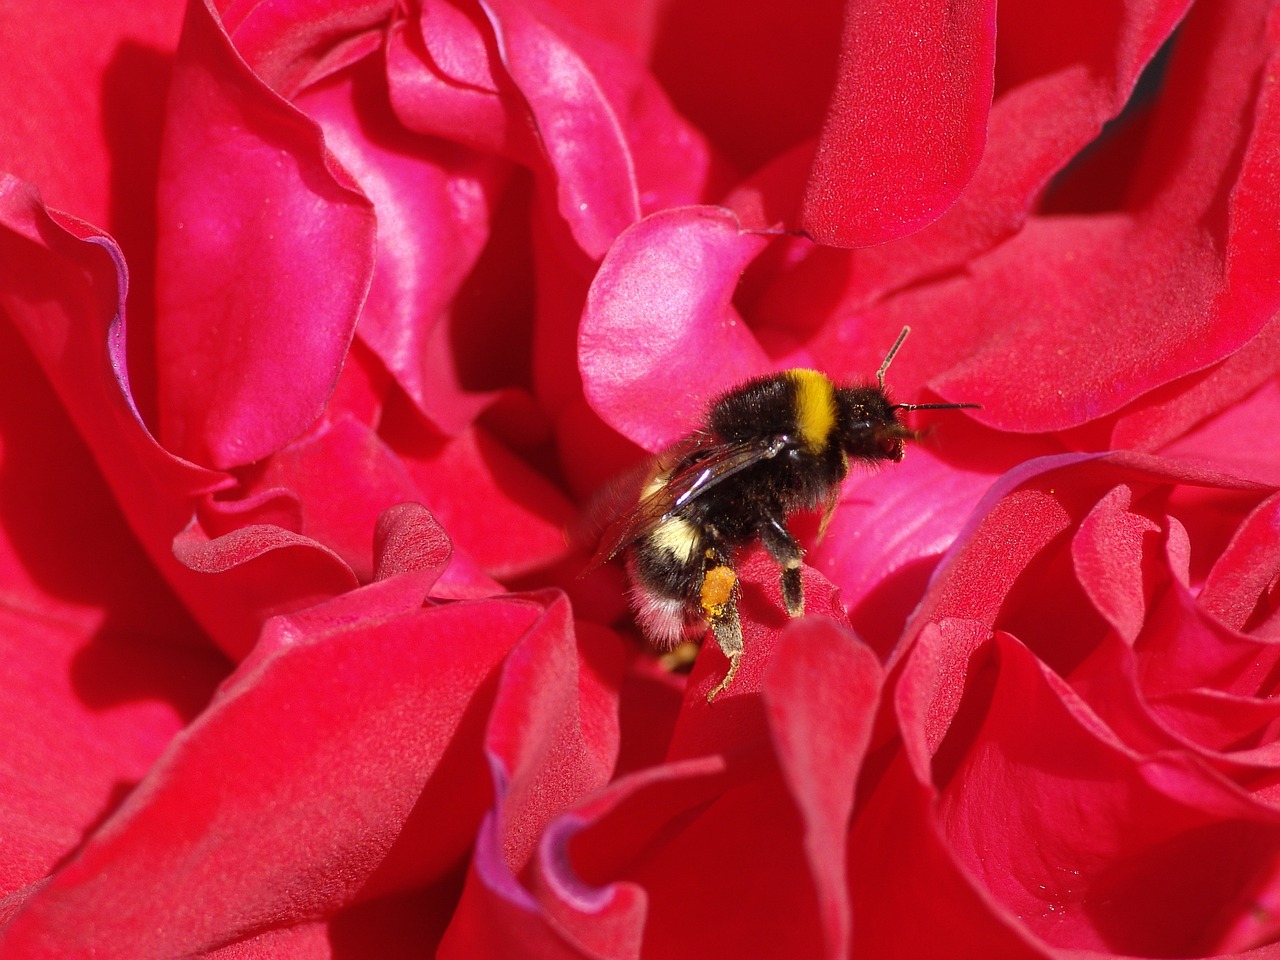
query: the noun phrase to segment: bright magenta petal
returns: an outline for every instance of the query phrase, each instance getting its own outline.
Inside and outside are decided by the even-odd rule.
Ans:
[[[123,243],[149,235],[148,217],[154,212],[154,167],[172,52],[178,40],[185,3],[181,0],[99,2],[78,11],[72,21],[54,15],[37,0],[15,0],[5,4],[0,20],[0,44],[9,52],[0,68],[0,82],[8,92],[6,110],[0,120],[0,153],[5,171],[38,185],[47,203],[83,219],[105,226]],[[131,258],[144,252],[129,248]]]
[[[159,186],[158,329],[160,432],[167,446],[198,462],[230,467],[263,458],[299,434],[319,416],[337,380],[372,273],[376,227],[371,206],[324,151],[317,128],[265,87],[239,60],[219,21],[204,3],[193,0],[175,71]]]
[[[323,128],[326,143],[373,202],[377,220],[377,256],[370,293],[360,315],[357,335],[376,354],[425,417],[450,435],[468,425],[493,396],[463,389],[451,345],[459,319],[452,317],[460,291],[489,237],[491,219],[510,170],[508,163],[405,131],[390,112],[380,62],[371,57],[352,72],[301,95],[296,104]]]
[[[256,486],[264,490],[277,487],[290,491],[302,504],[302,524],[299,531],[337,553],[363,583],[372,579],[373,563],[372,551],[374,526],[383,511],[401,502],[422,500],[422,494],[399,459],[366,426],[344,416],[285,448],[268,462]]]
[[[575,513],[564,494],[520,457],[482,428],[473,427],[452,440],[426,440],[419,435],[398,432],[387,440],[421,493],[420,498],[458,546],[472,556],[486,572],[495,577],[517,576],[563,558],[569,549],[565,534]]]
[[[987,715],[971,749],[941,798],[937,814],[957,860],[1045,940],[1055,946],[1116,951],[1137,955],[1208,954],[1216,952],[1220,911],[1233,908],[1258,869],[1280,851],[1280,815],[1256,805],[1190,760],[1174,756],[1139,757],[1128,753],[1097,728],[1088,711],[1015,640],[998,636],[998,674]]]
[[[995,4],[989,0],[969,0],[917,2],[847,3],[840,64],[831,103],[805,193],[801,225],[816,241],[837,246],[871,245],[904,236],[934,220],[951,205],[970,180],[982,154],[992,93],[995,50]]]
[[[696,426],[710,397],[765,369],[764,354],[731,305],[742,271],[767,242],[765,238],[741,232],[735,216],[719,208],[689,206],[651,216],[627,232],[613,246],[593,281],[579,332],[579,362],[587,400],[607,424],[653,452],[672,443]]]
[[[378,49],[382,42],[385,25],[395,7],[392,0],[290,0],[282,3],[249,3],[219,2],[217,6],[238,53],[265,83],[282,96],[290,98],[307,85],[316,83]]]
[[[139,419],[129,387],[122,302],[126,285],[123,262],[111,241],[85,225],[49,215],[25,186],[10,180],[0,192],[6,229],[0,236],[7,247],[6,262],[24,265],[25,283],[5,290],[5,307],[27,340],[94,455],[130,523],[151,558],[221,648],[241,655],[262,622],[256,602],[275,603],[271,595],[250,597],[210,590],[210,581],[179,562],[173,555],[173,539],[190,525],[199,497],[228,486],[230,478],[178,459],[157,444]]]

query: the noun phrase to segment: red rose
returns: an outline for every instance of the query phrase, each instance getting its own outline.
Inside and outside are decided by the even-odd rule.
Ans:
[[[887,751],[849,837],[849,874],[855,917],[855,946],[870,955],[1075,956],[1077,950],[1150,957],[1221,956],[1276,940],[1276,866],[1280,824],[1275,798],[1274,587],[1277,572],[1276,489],[1157,458],[1119,454],[1047,458],[1011,472],[989,495],[980,518],[957,541],[907,630],[914,643],[898,662],[888,703],[902,741]]]
[[[1049,954],[1070,950],[1191,956],[1271,941],[1268,674],[1273,486],[1280,275],[1272,8],[1259,0],[1099,3],[1047,11],[1039,4],[935,3],[589,5],[514,1],[191,3],[99,5],[69,20],[25,2],[0,16],[14,93],[0,124],[0,579],[7,599],[0,759],[0,956],[348,955],[532,956]],[[686,682],[635,640],[619,569],[577,580],[588,551],[563,539],[603,483],[696,426],[708,399],[752,374],[798,365],[868,381],[905,323],[915,328],[886,380],[896,401],[981,402],[981,412],[908,415],[926,434],[901,464],[851,478],[824,541],[808,531],[807,619],[787,623],[773,565],[759,550],[740,558],[746,655],[733,688],[708,706],[726,663],[709,648]]]

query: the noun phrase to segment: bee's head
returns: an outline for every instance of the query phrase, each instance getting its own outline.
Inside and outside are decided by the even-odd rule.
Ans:
[[[899,421],[898,412],[903,406],[891,403],[883,389],[871,386],[838,388],[836,396],[838,416],[837,423],[840,445],[849,457],[868,461],[887,460],[898,462],[904,458],[905,441],[919,439],[919,434]]]
[[[981,408],[977,403],[944,403],[912,404],[892,403],[886,393],[885,372],[911,329],[905,326],[877,372],[877,385],[839,388],[836,392],[837,419],[836,427],[842,447],[848,456],[868,461],[887,460],[899,462],[903,459],[906,440],[918,440],[922,434],[900,422],[898,412],[925,409],[944,409]]]

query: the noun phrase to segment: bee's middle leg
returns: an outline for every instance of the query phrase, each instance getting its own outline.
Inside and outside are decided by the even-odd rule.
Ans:
[[[758,530],[761,541],[771,556],[781,567],[781,592],[788,614],[794,618],[804,614],[804,600],[800,569],[805,551],[788,531],[784,519],[770,514],[760,524]]]

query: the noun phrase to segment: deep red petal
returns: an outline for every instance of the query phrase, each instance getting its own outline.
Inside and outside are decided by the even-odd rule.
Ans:
[[[995,37],[995,4],[986,0],[967,2],[846,3],[840,67],[805,195],[800,225],[819,242],[841,246],[868,245],[902,237],[933,221],[953,203],[975,172],[983,149],[994,81]]]
[[[371,890],[424,883],[456,865],[471,843],[488,789],[479,750],[487,698],[481,688],[512,645],[545,614],[539,605],[519,599],[451,605],[376,624],[356,623],[300,637],[237,674],[210,708],[173,746],[111,823],[29,903],[9,927],[5,946],[17,956],[96,951],[100,957],[148,958],[195,953],[263,929],[328,914]],[[333,882],[316,883],[317,871]]]

